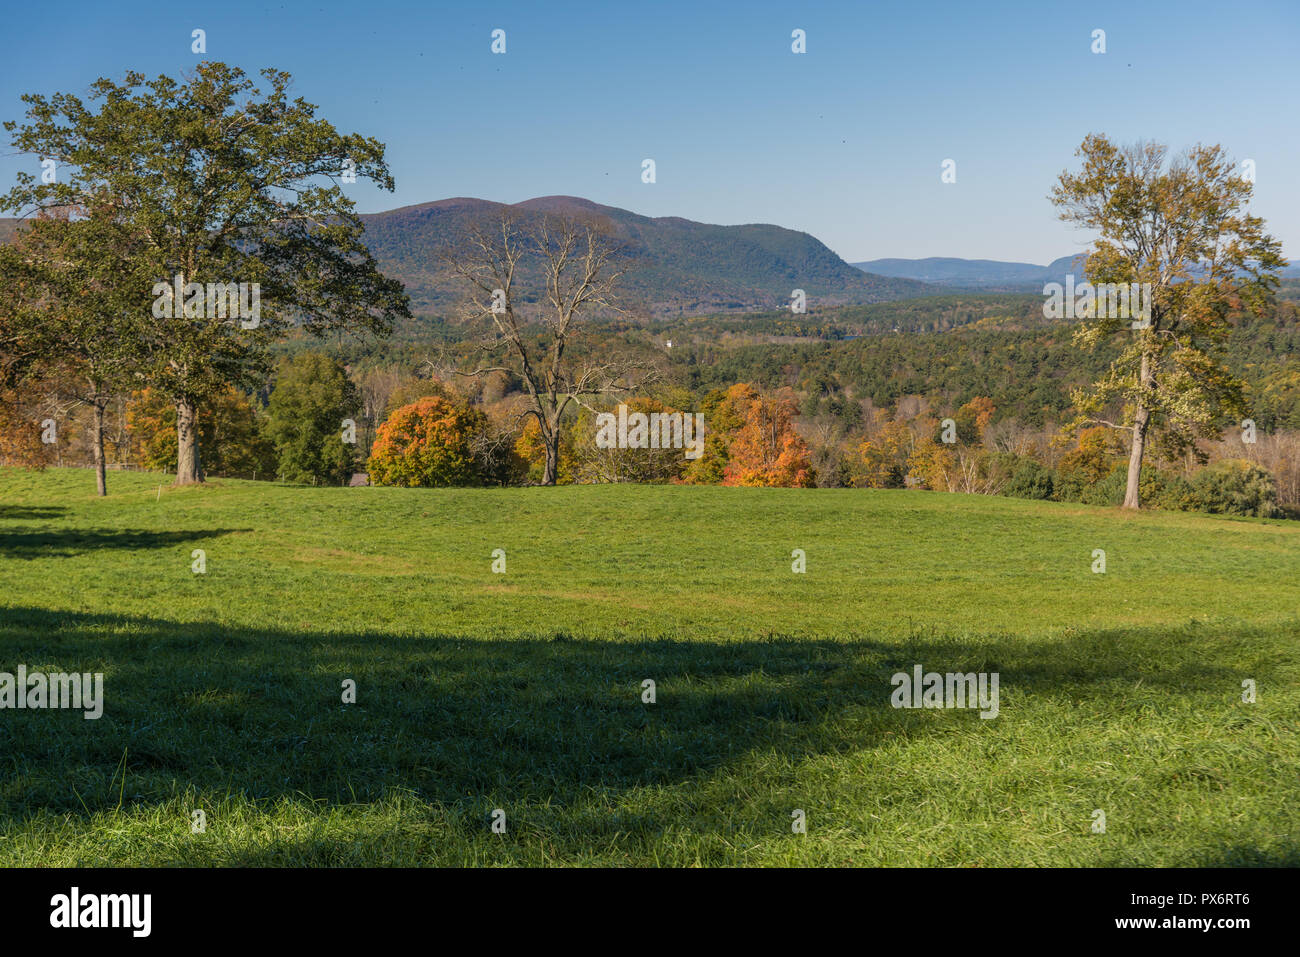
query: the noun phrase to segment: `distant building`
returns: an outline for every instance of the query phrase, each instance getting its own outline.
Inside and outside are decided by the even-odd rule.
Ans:
[[[349,487],[360,487],[369,486],[369,481],[367,473],[358,472],[353,474],[349,482]]]

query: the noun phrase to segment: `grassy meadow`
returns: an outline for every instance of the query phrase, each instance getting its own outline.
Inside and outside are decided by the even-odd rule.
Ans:
[[[80,711],[0,711],[0,865],[836,865],[840,866],[1300,865],[1300,523],[1105,509],[987,497],[901,491],[749,489],[626,485],[447,490],[308,488],[228,480],[176,490],[159,474],[110,474],[110,497],[97,500],[91,471],[0,469],[0,670],[104,672],[104,717],[86,721]],[[1000,673],[1000,714],[891,708],[891,674],[925,670]],[[791,833],[792,810],[806,811],[807,834]],[[1242,703],[1242,680],[1257,682],[1258,702]],[[793,549],[806,552],[806,574],[791,573]],[[356,681],[356,704],[341,702],[343,680]],[[505,810],[506,834],[491,831],[493,809]],[[641,702],[643,679],[656,682],[656,703]],[[193,549],[206,552],[206,574],[192,572]],[[492,572],[494,548],[506,551],[505,574]],[[192,811],[204,810],[207,830],[191,833]],[[1094,809],[1105,811],[1106,833],[1092,833]],[[1093,550],[1105,550],[1106,573],[1093,573]]]

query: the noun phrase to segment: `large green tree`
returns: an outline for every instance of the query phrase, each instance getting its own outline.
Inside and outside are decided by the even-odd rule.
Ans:
[[[26,121],[4,123],[18,151],[56,160],[54,183],[24,173],[0,205],[20,212],[85,205],[89,197],[106,196],[114,201],[122,227],[139,238],[139,251],[129,271],[134,278],[138,308],[155,317],[148,327],[142,374],[176,404],[178,441],[177,484],[203,480],[195,421],[198,406],[230,385],[252,384],[267,368],[265,345],[294,325],[317,334],[333,329],[387,331],[397,317],[410,315],[402,285],[381,275],[362,241],[363,227],[340,183],[351,172],[391,191],[394,186],[381,142],[355,134],[342,134],[316,114],[316,106],[289,94],[291,78],[285,71],[263,70],[264,88],[235,67],[206,61],[182,81],[130,72],[121,84],[102,78],[90,86],[89,106],[74,94],[25,95]],[[245,284],[242,310],[231,316],[236,283]],[[167,289],[180,288],[180,302]]]
[[[1083,159],[1081,171],[1062,173],[1050,196],[1062,219],[1097,233],[1084,268],[1090,283],[1150,284],[1150,316],[1138,320],[1110,309],[1086,318],[1076,334],[1076,342],[1092,349],[1119,336],[1125,338],[1106,375],[1091,388],[1074,395],[1081,420],[1120,429],[1131,438],[1125,508],[1140,508],[1139,481],[1148,440],[1156,436],[1170,452],[1187,449],[1198,436],[1216,435],[1226,416],[1240,414],[1244,406],[1241,387],[1221,359],[1222,345],[1231,333],[1230,314],[1238,306],[1260,309],[1277,283],[1277,271],[1285,265],[1278,241],[1265,233],[1263,219],[1246,211],[1253,184],[1219,146],[1198,146],[1171,158],[1163,145],[1148,143],[1118,148],[1103,135],[1091,134],[1075,154]],[[1119,423],[1108,416],[1117,405],[1122,411]]]
[[[275,445],[280,477],[289,482],[319,482],[334,484],[347,479],[353,471],[357,460],[356,419],[360,417],[361,401],[359,391],[338,362],[322,352],[306,351],[282,362],[278,368],[267,412],[266,433]]]

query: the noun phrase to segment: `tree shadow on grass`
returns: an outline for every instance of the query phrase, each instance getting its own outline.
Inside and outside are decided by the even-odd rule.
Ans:
[[[49,519],[60,517],[68,511],[65,507],[57,506],[32,506],[0,504],[0,520],[26,520]]]
[[[188,531],[132,531],[101,529],[75,529],[48,530],[20,527],[16,530],[8,528],[0,530],[0,557],[31,559],[55,557],[70,557],[77,554],[105,549],[138,550],[171,547],[188,544],[192,541],[252,530],[248,529],[215,529]]]
[[[1300,867],[1300,846],[1292,840],[1273,848],[1263,849],[1254,844],[1244,843],[1227,845],[1210,852],[1199,855],[1197,865],[1203,867]]]
[[[979,641],[940,639],[826,641],[776,635],[744,642],[576,640],[560,635],[481,640],[433,635],[305,632],[28,608],[0,608],[0,670],[104,672],[104,716],[86,721],[79,711],[0,711],[0,821],[17,820],[42,810],[79,815],[118,806],[157,804],[188,788],[261,800],[308,798],[334,804],[374,803],[395,790],[476,813],[504,796],[516,803],[577,804],[597,793],[613,797],[636,788],[674,786],[751,758],[774,754],[788,760],[867,749],[908,737],[993,730],[975,711],[910,711],[891,708],[891,675],[922,663],[928,671],[1000,672],[1003,722],[1025,696],[1047,696],[1080,708],[1114,709],[1139,678],[1145,693],[1176,697],[1237,687],[1238,673],[1204,656],[1176,630],[1103,632],[1055,643],[1010,638]],[[341,703],[344,680],[356,682],[356,704]],[[655,681],[655,704],[642,703],[643,681]]]

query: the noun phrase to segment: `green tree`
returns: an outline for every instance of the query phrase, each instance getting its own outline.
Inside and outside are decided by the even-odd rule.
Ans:
[[[585,406],[579,412],[572,429],[572,469],[576,482],[583,483],[629,482],[651,483],[672,481],[680,477],[691,460],[687,459],[683,448],[601,448],[596,445],[597,423],[600,410],[616,414],[616,409],[598,410]],[[652,397],[631,397],[624,402],[629,413],[655,414],[683,414],[678,410]]]
[[[90,107],[73,94],[25,94],[26,123],[5,122],[18,151],[56,160],[57,182],[38,182],[27,172],[0,202],[0,207],[21,211],[90,205],[92,197],[110,197],[122,228],[138,239],[131,289],[137,308],[156,318],[147,328],[145,378],[175,401],[177,416],[177,484],[203,481],[195,419],[199,405],[232,384],[252,385],[266,368],[266,343],[294,325],[316,334],[339,328],[387,331],[396,317],[409,316],[409,304],[400,284],[381,275],[361,239],[364,228],[339,183],[349,170],[391,191],[394,185],[379,141],[353,134],[341,135],[306,100],[289,97],[290,74],[264,69],[265,91],[236,67],[206,61],[182,81],[130,72],[120,84],[103,77],[90,86]]]
[[[361,402],[359,392],[342,365],[324,353],[308,350],[283,361],[278,368],[267,411],[266,433],[275,446],[280,476],[287,481],[335,484],[346,480],[355,469],[357,455],[355,442],[356,420],[360,414]]]
[[[1257,310],[1264,305],[1283,265],[1279,242],[1265,233],[1263,219],[1244,212],[1253,188],[1219,146],[1198,146],[1168,160],[1166,146],[1144,143],[1120,149],[1102,135],[1091,134],[1076,153],[1083,161],[1079,173],[1062,172],[1050,196],[1062,219],[1098,233],[1084,267],[1090,283],[1149,285],[1149,317],[1135,319],[1108,308],[1086,319],[1076,334],[1076,343],[1093,350],[1117,336],[1129,337],[1103,379],[1074,395],[1081,422],[1097,423],[1129,433],[1131,443],[1124,508],[1140,508],[1140,470],[1149,435],[1155,430],[1168,449],[1187,448],[1200,436],[1217,435],[1221,419],[1244,411],[1241,385],[1227,370],[1219,353],[1231,330],[1228,314],[1239,302]],[[1120,423],[1104,417],[1116,402],[1123,406]]]
[[[129,269],[134,236],[122,228],[114,209],[99,198],[94,208],[75,210],[64,209],[36,218],[11,245],[0,246],[0,286],[5,290],[0,308],[11,320],[9,328],[22,331],[26,345],[40,355],[43,370],[64,387],[65,398],[90,408],[92,417],[91,442],[99,496],[107,495],[104,423],[106,407],[115,394],[130,384],[141,360],[140,344],[147,314],[132,308]]]

